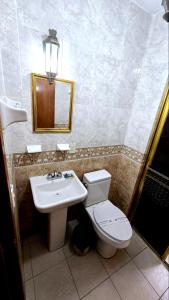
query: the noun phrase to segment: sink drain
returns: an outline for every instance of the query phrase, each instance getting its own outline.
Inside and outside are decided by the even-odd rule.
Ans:
[[[60,193],[57,193],[54,195],[59,196],[60,196]]]

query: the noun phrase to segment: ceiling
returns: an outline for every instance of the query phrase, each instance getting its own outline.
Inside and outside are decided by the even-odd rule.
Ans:
[[[162,0],[131,0],[134,2],[143,9],[149,13],[153,14],[156,13],[157,13],[163,10],[163,8],[161,4],[162,2]]]

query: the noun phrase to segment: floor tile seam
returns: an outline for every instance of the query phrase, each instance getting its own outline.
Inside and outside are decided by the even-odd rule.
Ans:
[[[134,261],[133,259],[132,261],[136,267],[138,271],[142,274],[144,278],[149,284],[153,289],[158,297],[160,297],[164,294],[160,295],[158,293],[152,285],[151,283],[143,273],[141,270]]]
[[[69,260],[74,254],[71,255],[67,257],[65,254],[65,260]]]
[[[107,280],[109,279],[109,276],[99,282],[96,286],[93,287],[93,288],[80,298],[80,300],[87,296],[88,295],[93,291]]]
[[[169,271],[169,267],[168,267],[166,263],[165,265],[165,262],[161,260],[151,248],[147,245],[146,246],[146,247],[140,251],[137,255],[133,256],[132,259],[136,258],[137,256],[141,254],[141,253],[147,249],[152,252],[152,255],[156,257],[161,265],[163,265],[166,270],[167,268],[167,271]]]
[[[132,261],[131,257],[128,261],[129,262],[127,262],[121,266],[120,267],[119,269],[110,274],[109,273],[110,278],[117,273],[124,267],[131,263]]]
[[[151,246],[146,239],[142,238],[144,237],[140,235],[140,234],[135,227],[133,227],[133,229],[137,234],[141,240],[144,240],[142,241],[146,244],[146,248],[148,248],[159,261],[162,265],[163,263],[163,265],[168,271],[169,265],[167,266],[160,256],[158,256],[156,251],[155,251],[153,247],[151,247]],[[136,231],[134,230],[136,229]]]
[[[169,288],[169,285],[167,288],[160,297],[162,297],[159,299],[161,299]],[[168,291],[168,293],[169,293],[169,292]]]
[[[151,249],[152,250],[150,247],[150,245],[147,240],[142,236],[144,235],[141,235],[139,231],[133,226],[134,227],[132,227],[135,232],[139,238],[139,240],[140,238],[142,242],[143,241],[147,248]]]
[[[135,256],[131,259],[134,259],[145,250],[146,250],[146,248],[149,250],[152,252],[152,256],[155,256],[155,257],[156,259],[157,258],[160,264],[169,272],[169,269],[167,265],[161,260],[160,260],[158,256],[157,257],[156,256],[154,252],[153,253],[152,249],[147,246],[147,247],[141,251],[138,255]]]
[[[111,277],[113,275],[109,275],[111,276],[109,277],[113,286],[117,292],[121,300],[123,300],[123,299],[115,285]]]
[[[107,271],[103,263],[102,259],[98,253],[97,252],[96,250],[96,254],[99,261],[103,267],[105,271],[108,276],[110,275]]]
[[[36,291],[34,278],[32,278],[33,282],[34,292],[34,296],[35,300],[37,300],[37,298]]]
[[[80,297],[77,286],[76,285],[75,280],[73,276],[73,274],[71,268],[69,264],[69,260],[67,257],[65,260],[66,262],[71,275],[73,283],[75,287],[79,300],[80,300]]]
[[[111,276],[118,272],[119,271],[128,264],[132,261],[132,258],[131,258],[121,266],[120,265],[119,269],[109,275]]]
[[[30,253],[30,260],[31,266],[32,278],[34,277],[33,274],[33,266],[32,261],[31,250]]]
[[[88,295],[88,294],[101,284],[109,278],[109,274],[106,272],[105,268],[104,268],[106,276],[106,278],[102,280],[96,285],[88,292],[84,295],[81,297],[80,298],[79,292],[78,295],[79,295],[79,299],[81,299]],[[68,257],[67,262],[69,267],[73,280],[74,283],[76,287],[78,293],[78,291],[78,287],[77,289],[76,283],[74,279],[73,274],[71,270],[71,268],[69,264],[69,259]],[[98,255],[96,251],[97,257]],[[100,261],[98,258],[99,262],[100,262]]]
[[[26,284],[29,280],[33,279],[33,274],[32,277],[27,278],[26,281],[24,278],[23,283]]]
[[[65,259],[68,259],[74,255],[74,253],[72,253],[68,256],[67,257],[64,251],[64,247],[62,248],[63,250],[63,254],[64,252]]]
[[[105,281],[109,278],[111,282],[116,291],[120,298],[122,300],[121,296],[118,291],[113,282],[111,278],[112,274],[109,274],[106,269],[100,256],[98,255],[100,261],[106,273],[107,273],[108,277],[106,280],[105,278]]]
[[[131,256],[130,259],[121,266],[115,271],[109,274],[108,272],[107,272],[109,276],[111,276],[118,272],[119,271],[125,266],[132,261],[132,260]],[[104,264],[103,265],[104,267]]]
[[[26,279],[25,278],[25,271],[24,274],[24,280],[23,280],[25,284],[28,280],[29,280],[33,278],[33,273],[32,264],[31,251],[31,247],[29,241],[29,239],[25,239],[26,242],[27,240],[28,248],[28,252],[29,260],[31,268],[31,277],[30,277]],[[24,254],[22,257],[23,266],[23,270],[24,272],[24,267],[25,263]],[[22,253],[24,253],[24,250],[22,245],[21,251],[22,249]],[[24,244],[24,239],[23,242]]]
[[[127,250],[126,251],[127,253],[131,258],[132,259],[139,255],[140,254],[147,248],[149,247],[147,246],[145,246],[145,248],[141,250],[136,254],[132,256],[129,254]]]
[[[147,246],[137,254],[131,258],[134,259],[144,251],[147,249],[151,251],[152,252],[152,256],[154,256],[158,259],[160,264],[163,265],[164,268],[167,269],[168,272],[169,270],[166,264],[157,256],[155,254],[149,246]]]
[[[59,264],[64,262],[65,261],[67,260],[65,258],[60,261],[51,266],[44,270],[40,272],[39,273],[34,275],[34,273],[32,278],[36,278],[37,277],[43,273],[44,273],[50,270],[51,269],[52,269],[58,265]]]

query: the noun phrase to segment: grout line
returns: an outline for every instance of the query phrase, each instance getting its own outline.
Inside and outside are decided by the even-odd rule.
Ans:
[[[74,254],[71,249],[70,246],[70,242],[68,241],[66,241],[64,246],[63,247],[63,254],[64,252],[65,259],[67,259],[71,258]],[[70,255],[68,256],[66,256],[66,254],[64,250],[64,249],[67,243],[70,251]]]
[[[100,256],[99,259],[103,267],[108,275],[108,276],[107,280],[109,278],[112,284],[120,298],[122,300],[121,296],[118,291],[111,278],[112,274],[116,273],[115,272],[111,274],[108,273],[105,267],[101,258]]]
[[[124,267],[132,261],[131,257],[128,262],[127,262],[121,266],[120,267],[120,268],[109,275],[110,277],[116,273],[118,272]]]
[[[33,279],[33,268],[32,261],[31,248],[29,241],[28,239],[29,250],[29,254],[31,266],[32,276]]]
[[[141,235],[139,231],[133,226],[133,229],[135,232],[139,237],[146,245],[146,249],[147,248],[151,251],[153,255],[157,256],[156,257],[159,261],[167,270],[168,272],[169,265],[164,261],[162,259],[157,252],[151,245],[152,244],[148,244],[150,243],[145,239],[143,235]],[[145,251],[145,248],[144,249]]]
[[[129,260],[123,264],[123,265],[118,268],[118,270],[115,271],[110,274],[106,271],[110,277],[114,274],[116,273],[120,270],[125,266],[132,261],[132,258],[128,255],[129,256]],[[101,261],[104,267],[104,265],[103,262]],[[126,251],[125,249],[124,250]],[[119,249],[120,250],[120,249]],[[128,253],[127,254],[128,254]],[[101,259],[100,259],[101,260]]]
[[[112,285],[116,291],[120,298],[122,300],[122,298],[120,294],[119,293],[119,292],[113,282],[111,278],[112,275],[116,273],[117,272],[115,272],[111,274],[107,274],[109,275],[108,279],[109,278],[112,284]],[[102,263],[106,271],[106,269],[104,265],[102,261]],[[108,273],[107,270],[106,272]],[[120,267],[120,269],[121,269],[121,268]]]
[[[140,254],[146,249],[149,247],[145,246],[145,248],[141,250],[136,254],[133,256],[131,256],[130,255],[127,251],[126,249],[127,254],[130,256],[131,259],[131,260],[138,256]]]
[[[141,270],[137,265],[133,259],[132,261],[136,267],[138,271],[142,274],[145,279],[153,289],[157,295],[157,296],[161,297],[155,289],[147,278]]]
[[[24,284],[28,281],[32,279],[33,277],[32,265],[31,260],[30,250],[30,246],[28,240],[29,239],[24,239],[26,240],[22,241],[22,246],[21,249],[23,257],[23,266]],[[29,261],[31,268],[31,276],[26,279],[25,278],[25,262],[24,253],[24,249],[25,245],[24,247],[23,243],[26,241],[28,245],[27,249],[28,251]]]
[[[109,278],[110,275],[106,269],[101,258],[97,252],[96,252],[99,260],[103,267]]]
[[[83,299],[93,291],[107,280],[109,279],[109,275],[107,278],[103,280],[94,287],[88,292],[86,294],[79,299]]]
[[[33,281],[34,292],[34,296],[35,300],[37,300],[37,298],[36,291],[34,278],[32,279]]]
[[[134,258],[141,253],[146,249],[150,247],[147,246],[136,255],[134,257],[130,257],[130,260],[122,266],[117,270],[109,275],[109,277],[112,283],[119,295],[121,299],[122,299],[112,280],[111,277],[111,276],[120,271],[123,267],[132,262],[134,263],[137,268],[143,276],[153,289],[157,295],[158,296],[159,296],[159,300],[160,300],[163,295],[164,295],[168,288],[167,286],[167,288],[163,293],[162,295],[159,295],[152,285],[150,282],[142,272],[139,268],[134,261]],[[101,263],[103,264],[103,267],[104,265],[101,260],[100,258]],[[126,249],[125,251],[127,252]],[[107,270],[106,272],[108,273]]]
[[[31,280],[33,281],[33,285],[34,299],[36,300],[35,284],[34,282],[33,273],[32,263],[31,254],[29,241],[27,238],[28,250],[30,263],[31,269],[31,277],[26,280],[24,280],[24,288],[25,296],[27,296],[26,293],[26,288],[25,286],[27,282]],[[22,246],[22,250],[23,252],[23,248]],[[24,265],[24,262],[23,263]]]
[[[33,279],[33,275],[32,277],[27,278],[29,279],[24,280],[24,284],[26,284],[29,280]]]
[[[33,286],[34,296],[35,300],[37,299],[36,294],[35,283],[33,275],[33,269],[32,262],[31,247],[29,240],[30,239],[27,239],[28,243],[29,253],[30,261],[32,274]]]
[[[89,294],[96,288],[101,284],[106,281],[109,277],[109,275],[107,273],[106,271],[107,277],[104,279],[91,289],[91,290],[81,297],[80,296],[78,292],[79,298],[79,299],[83,299],[85,297]],[[73,275],[70,267],[68,261],[69,261],[69,257],[67,260],[67,261],[69,268],[70,271],[72,276],[73,277]],[[76,287],[77,293],[78,291],[76,284],[74,280],[74,277],[73,280],[73,281]]]
[[[110,275],[110,280],[112,284],[115,289],[121,300],[123,300],[120,294],[113,281],[111,278],[111,277]]]
[[[129,261],[123,264],[119,269],[114,272],[110,274],[108,272],[105,267],[101,258],[97,252],[95,250],[95,254],[96,254],[99,261],[103,267],[107,276],[105,279],[100,282],[87,293],[83,296],[80,298],[80,297],[77,286],[72,273],[71,268],[69,264],[69,258],[70,260],[73,255],[73,253],[71,256],[67,257],[63,249],[65,248],[63,247],[59,249],[62,250],[62,251],[64,258],[60,261],[46,269],[35,275],[33,275],[33,268],[31,250],[31,246],[29,240],[28,241],[28,246],[30,261],[31,265],[32,277],[26,280],[25,280],[24,284],[29,280],[33,279],[33,281],[35,300],[37,299],[36,294],[35,283],[34,279],[43,273],[49,271],[47,270],[51,269],[64,262],[66,263],[69,269],[74,285],[78,295],[79,299],[83,299],[85,297],[89,294],[95,289],[108,279],[110,279],[113,286],[121,299],[122,299],[111,278],[111,276],[118,272],[125,266],[131,262],[133,262],[136,267],[153,289],[159,298],[158,299],[160,300],[163,295],[164,295],[168,288],[167,286],[166,290],[165,290],[162,295],[159,295],[150,282],[139,268],[135,262],[134,259],[141,253],[146,249],[150,247],[147,247],[147,246],[134,256],[132,257],[131,258],[126,249],[124,249],[128,255],[129,257]]]
[[[169,294],[169,286],[160,297],[159,300],[162,299],[162,298],[168,289],[168,296]]]
[[[70,266],[68,261],[69,259],[68,258],[65,259],[66,262],[70,272],[72,279],[73,282],[76,290],[77,292],[77,294],[80,300],[80,296],[78,291],[78,289],[75,282],[72,271],[71,270]],[[64,254],[65,255],[65,254]],[[66,256],[65,257],[66,257]]]
[[[32,278],[35,278],[45,272],[52,268],[53,268],[60,263],[63,263],[61,262],[65,261],[65,256],[63,251],[63,247],[62,247],[57,250],[62,250],[64,258],[62,259],[58,262],[57,262],[51,266],[50,266],[44,270],[40,272],[39,273],[34,275],[33,270],[32,256],[31,251],[31,245],[30,248],[30,258],[31,262],[32,274]]]
[[[36,292],[35,283],[33,275],[33,268],[32,259],[31,250],[31,246],[28,238],[29,252],[30,259],[32,274],[33,286],[34,292],[34,296],[35,300],[37,300]]]
[[[32,278],[35,278],[44,273],[50,270],[51,269],[55,268],[58,264],[62,263],[67,260],[65,258],[60,261],[54,264],[46,269],[42,271],[37,274],[34,275],[34,273]]]

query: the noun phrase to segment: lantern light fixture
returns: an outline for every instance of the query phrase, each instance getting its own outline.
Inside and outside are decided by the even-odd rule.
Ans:
[[[162,0],[162,4],[164,8],[165,12],[163,16],[164,20],[167,22],[169,22],[169,0]]]
[[[54,81],[54,80],[58,73],[58,57],[60,44],[59,43],[56,34],[57,36],[57,31],[53,29],[49,29],[49,34],[47,38],[43,41],[45,57],[45,71],[48,77],[49,82],[51,85]]]

